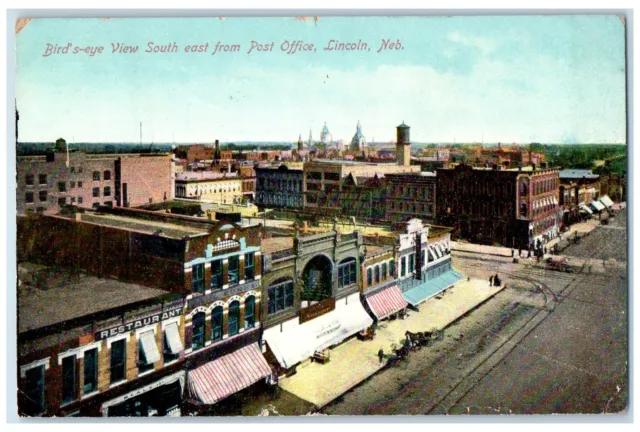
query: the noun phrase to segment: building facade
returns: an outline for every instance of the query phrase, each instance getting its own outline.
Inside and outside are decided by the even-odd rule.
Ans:
[[[172,195],[171,186],[172,181],[170,156],[165,154],[89,154],[82,152],[66,152],[66,143],[62,140],[58,140],[56,151],[37,156],[21,156],[17,158],[17,211],[20,216],[30,212],[54,214],[65,206],[75,206],[88,208],[102,206],[133,207],[170,200]]]
[[[284,164],[277,167],[259,167],[255,168],[256,178],[256,189],[255,201],[257,205],[261,207],[280,208],[301,208],[303,205],[303,169],[291,168]]]
[[[252,193],[251,189],[253,182],[252,178],[246,179],[246,186],[243,179],[239,178],[237,172],[222,172],[202,171],[200,172],[186,172],[176,173],[175,178],[175,198],[183,198],[227,204],[238,203],[242,202],[244,196],[248,193]]]
[[[436,177],[435,173],[425,172],[418,173],[388,174],[386,177],[387,188],[386,199],[384,203],[385,219],[394,224],[408,221],[409,219],[416,218],[429,222],[434,221],[436,216]]]

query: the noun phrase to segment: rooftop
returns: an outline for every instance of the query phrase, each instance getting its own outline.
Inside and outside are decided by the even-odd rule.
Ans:
[[[197,181],[214,180],[218,180],[228,178],[237,178],[238,176],[237,172],[225,173],[216,172],[210,171],[199,171],[197,172],[178,172],[175,174],[176,180],[181,181]]]
[[[595,179],[599,178],[599,175],[595,174],[590,170],[586,169],[565,169],[560,171],[559,175],[561,179],[580,179],[584,178],[591,179]]]
[[[66,271],[56,268],[52,268],[29,263],[19,263],[18,268],[18,333],[53,325],[99,312],[137,302],[167,295],[166,291],[110,279],[103,279],[83,274],[77,274],[73,275]]]
[[[80,221],[127,230],[140,232],[146,234],[157,235],[163,237],[175,239],[182,239],[187,236],[194,235],[201,235],[209,232],[203,224],[202,228],[191,226],[187,223],[181,224],[179,218],[171,222],[165,222],[148,218],[140,218],[115,214],[87,211],[80,214]],[[202,223],[208,223],[204,219]]]
[[[293,237],[272,237],[262,239],[261,248],[263,253],[269,254],[277,252],[284,250],[293,249]]]

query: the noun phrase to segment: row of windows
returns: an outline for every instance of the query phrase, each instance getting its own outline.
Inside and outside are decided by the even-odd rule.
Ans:
[[[46,202],[48,199],[48,193],[45,189],[44,191],[39,191],[38,193],[38,197],[40,202]],[[25,201],[27,204],[35,202],[34,201],[34,193],[32,192],[26,192],[25,195]]]
[[[111,196],[111,187],[109,186],[105,186],[103,189],[103,196]],[[93,197],[100,197],[100,187],[95,187],[92,189],[92,193]]]
[[[193,350],[197,350],[205,347],[206,316],[204,312],[200,312],[195,314],[192,320],[192,327],[193,329],[191,343]],[[213,309],[211,317],[211,329],[210,342],[216,342],[222,340],[224,335],[223,328],[223,307],[219,306]],[[240,332],[240,302],[236,300],[230,303],[228,311],[227,328],[227,334],[232,337]],[[255,327],[256,320],[255,313],[255,296],[250,296],[245,300],[244,315],[244,330]]]
[[[82,393],[83,397],[98,391],[98,348],[93,348],[83,352],[83,365],[81,371],[77,371],[77,355],[70,355],[63,358],[61,367],[62,385],[62,403],[67,404],[79,399],[77,378],[81,373],[83,378]],[[36,415],[43,413],[45,409],[44,389],[45,385],[45,365],[29,368],[25,373],[26,389],[26,403],[23,409],[25,414]],[[109,357],[109,378],[111,385],[126,380],[126,348],[127,338],[122,339],[112,342]],[[142,344],[145,333],[142,333],[138,341],[138,373],[146,372],[154,368],[154,364],[147,360]],[[168,363],[179,358],[180,353],[174,353],[169,347],[168,337],[166,331],[163,334],[163,354],[164,362]],[[154,330],[148,330],[149,336],[155,338]],[[174,326],[177,332],[177,324],[173,323],[166,327]]]
[[[101,172],[99,171],[93,171],[92,175],[93,181],[100,181],[101,179]],[[106,181],[111,180],[111,173],[109,170],[105,170],[103,173],[103,179]]]
[[[27,174],[26,173],[25,180],[26,185],[34,185],[35,181],[35,175],[33,174]],[[47,174],[39,174],[38,177],[38,184],[42,185],[46,185],[47,183]]]
[[[371,286],[379,283],[386,280],[388,277],[392,277],[395,271],[395,261],[391,260],[389,263],[385,262],[380,265],[379,264],[372,268],[372,267],[367,268],[367,286]]]
[[[35,184],[35,174],[25,174],[25,183],[30,186]],[[47,185],[47,174],[38,174],[38,184],[43,185]],[[101,171],[93,171],[93,180],[98,182],[101,178]],[[105,170],[102,174],[103,174],[104,180],[111,180],[111,173],[109,170]],[[62,192],[66,190],[66,182],[59,182],[59,190]],[[82,181],[78,181],[78,187],[82,188]],[[71,182],[71,188],[75,187],[75,182]],[[71,172],[74,173],[74,167],[71,167]],[[80,166],[78,172],[82,172],[82,168]]]
[[[210,289],[223,289],[224,273],[222,260],[216,260],[211,262],[211,272]],[[204,264],[200,264],[192,266],[192,292],[203,293],[205,290],[205,279]],[[240,255],[233,255],[228,258],[227,272],[229,285],[233,285],[239,283],[240,279],[239,267]],[[253,280],[255,277],[255,253],[248,253],[244,255],[244,276],[245,280]]]
[[[59,192],[66,192],[67,188],[66,187],[66,182],[59,182],[58,184],[58,188]],[[72,189],[76,188],[76,182],[71,180],[70,185],[70,189]],[[77,185],[78,189],[83,187],[83,182],[78,180]]]
[[[289,280],[273,285],[268,288],[268,314],[273,314],[287,309],[292,307],[294,303],[294,284],[292,280]]]

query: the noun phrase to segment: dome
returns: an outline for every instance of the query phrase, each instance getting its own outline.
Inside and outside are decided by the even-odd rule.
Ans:
[[[325,121],[322,131],[323,134],[328,134],[329,132],[329,130]]]

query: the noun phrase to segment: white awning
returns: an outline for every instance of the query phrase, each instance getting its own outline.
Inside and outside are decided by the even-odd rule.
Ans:
[[[170,323],[165,329],[165,336],[167,351],[171,354],[178,354],[183,351],[183,346],[181,340],[177,323]]]
[[[596,189],[594,188],[590,188],[585,192],[590,193],[596,193]]]
[[[580,206],[580,210],[589,214],[593,214],[593,211],[587,206],[583,204],[581,205]]]
[[[160,356],[155,339],[155,332],[151,330],[141,333],[139,337],[139,343],[140,347],[143,351],[147,364],[157,363],[160,359]]]
[[[441,254],[439,250],[433,245],[432,248],[435,253],[437,258],[441,258]]]
[[[592,201],[590,205],[598,211],[598,212],[604,210],[605,208],[605,206],[598,201]]]
[[[606,195],[603,196],[599,198],[599,200],[605,207],[610,208],[614,205],[613,201]]]
[[[346,298],[336,301],[336,309],[310,321],[300,324],[289,325],[284,323],[282,332],[279,325],[264,331],[263,338],[282,367],[287,369],[304,360],[311,357],[315,352],[339,343],[345,339],[367,328],[372,325],[373,320],[365,310],[359,300],[359,293],[355,293]]]

